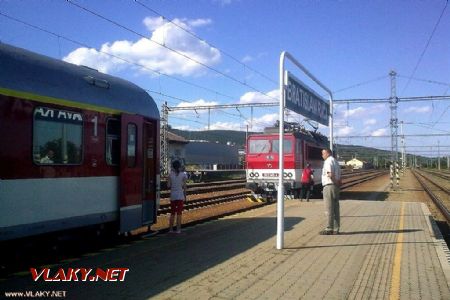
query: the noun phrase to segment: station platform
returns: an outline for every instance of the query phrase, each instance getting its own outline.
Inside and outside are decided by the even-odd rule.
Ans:
[[[10,291],[25,290],[51,290],[66,291],[66,299],[397,299],[450,299],[450,268],[447,249],[425,205],[417,202],[401,202],[358,200],[341,200],[341,233],[337,235],[322,236],[317,233],[323,229],[325,220],[323,201],[300,202],[296,200],[286,200],[285,205],[285,224],[284,249],[276,250],[276,205],[270,205],[185,229],[182,234],[162,234],[146,238],[128,245],[89,255],[52,268],[103,268],[114,267],[130,269],[123,282],[33,282],[30,276],[24,276],[0,282],[3,287]]]

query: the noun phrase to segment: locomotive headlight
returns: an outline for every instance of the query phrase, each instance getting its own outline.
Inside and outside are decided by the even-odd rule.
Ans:
[[[259,173],[257,172],[255,172],[254,175],[255,177],[259,177]]]
[[[252,172],[250,172],[249,175],[250,177],[254,177],[256,175]]]
[[[290,171],[287,175],[290,179],[293,175]]]

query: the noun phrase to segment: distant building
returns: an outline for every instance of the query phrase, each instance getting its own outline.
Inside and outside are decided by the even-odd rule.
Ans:
[[[368,169],[373,168],[373,164],[369,163],[365,161],[359,160],[355,158],[352,159],[346,162],[346,166],[349,166],[353,168],[354,169]]]
[[[239,168],[239,159],[238,148],[235,146],[231,146],[222,144],[199,141],[189,141],[185,148],[186,154],[185,159],[187,168],[204,169],[216,170],[217,169],[234,169]]]
[[[363,169],[364,167],[364,163],[366,163],[362,161],[355,158],[352,159],[346,162],[347,167],[348,166],[350,166],[354,169]]]
[[[346,166],[346,162],[343,160],[338,160],[338,163],[341,168]]]
[[[168,132],[168,152],[169,162],[171,162],[175,160],[179,160],[184,166],[185,164],[186,152],[186,146],[190,142],[184,138],[171,132]]]

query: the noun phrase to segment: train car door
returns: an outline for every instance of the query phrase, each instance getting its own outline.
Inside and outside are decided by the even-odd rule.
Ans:
[[[156,122],[144,121],[143,127],[144,167],[144,188],[143,209],[142,213],[143,224],[151,224],[156,222],[156,215],[157,197],[159,190],[159,184],[157,181],[157,171],[159,167],[159,159],[157,155],[157,133],[156,129],[157,127]]]
[[[122,114],[121,119],[121,148],[120,171],[120,232],[126,232],[138,228],[143,225],[142,215],[143,207],[143,120],[142,116]]]

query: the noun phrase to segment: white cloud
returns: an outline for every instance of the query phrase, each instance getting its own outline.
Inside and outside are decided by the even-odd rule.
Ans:
[[[200,106],[209,106],[216,105],[219,103],[214,101],[209,101],[202,99],[198,99],[198,100],[191,102],[181,102],[175,107],[192,107],[194,108]]]
[[[417,106],[412,106],[403,110],[405,111],[403,112],[408,113],[426,113],[431,112],[431,107],[429,106],[415,107]]]
[[[212,21],[211,19],[195,19],[193,20],[189,20],[188,23],[190,26],[195,27],[199,27],[207,25],[209,25],[213,22]]]
[[[173,125],[172,128],[180,130],[191,131],[196,130],[191,127],[192,126],[187,125]]]
[[[246,63],[260,59],[266,56],[268,54],[265,52],[262,52],[258,53],[256,56],[246,55],[240,60],[244,63]]]
[[[387,135],[387,129],[385,128],[382,128],[378,129],[372,132],[371,136],[380,136]]]
[[[354,128],[350,126],[344,126],[346,127],[339,128],[337,132],[337,135],[340,136],[347,136],[354,131]]]
[[[220,52],[218,49],[211,47],[205,42],[199,40],[175,25],[159,17],[154,18],[148,17],[142,21],[151,34],[150,40],[143,38],[136,41],[121,40],[103,44],[99,50],[91,48],[78,48],[67,55],[64,59],[65,61],[80,65],[85,65],[97,69],[102,72],[109,73],[120,70],[124,68],[132,68],[146,73],[155,74],[150,69],[170,75],[181,75],[186,76],[203,74],[205,71],[204,67],[176,53],[158,45],[155,42],[162,44],[180,53],[204,64],[212,66],[220,62],[221,58]],[[196,19],[192,20],[184,19],[174,19],[172,22],[191,31],[193,27],[205,26],[211,23],[211,19]],[[125,60],[146,67],[144,68],[134,66],[122,60],[113,57],[108,54],[120,57]]]
[[[375,125],[377,122],[377,120],[372,118],[372,119],[363,120],[365,121],[363,122],[365,126]]]
[[[344,117],[352,117],[350,116],[356,117],[364,115],[366,113],[366,109],[362,107],[358,107],[354,109],[351,109],[344,111]]]
[[[241,96],[240,99],[239,103],[241,104],[258,103],[264,103],[277,102],[279,98],[279,90],[277,89],[278,90],[273,90],[269,92],[264,95],[258,92],[248,92]]]
[[[249,130],[254,131],[263,131],[265,127],[270,127],[274,125],[277,120],[279,120],[279,114],[277,113],[274,113],[270,114],[266,114],[262,116],[254,118],[253,119],[253,123],[251,129],[249,126]],[[247,121],[250,122],[250,120]]]
[[[244,63],[247,63],[253,61],[254,59],[252,56],[248,55],[247,55],[243,57],[241,61]]]
[[[163,26],[166,22],[162,17],[157,17],[153,18],[149,17],[146,17],[143,21],[144,25],[151,31],[153,31]]]
[[[380,103],[375,105],[374,105],[368,108],[368,111],[371,113],[376,113],[381,112],[387,109],[388,107],[388,105],[386,104]]]
[[[172,112],[170,112],[171,116],[173,114],[182,115],[186,115],[190,116],[200,114],[204,114],[208,112],[208,110],[204,109],[200,110],[196,110],[194,111],[194,108],[196,108],[200,106],[211,106],[216,105],[219,103],[214,101],[209,101],[202,99],[198,99],[198,100],[191,102],[181,102],[176,105],[176,107],[183,108],[188,108],[192,107],[193,109],[189,110],[176,110]]]
[[[227,122],[217,122],[210,125],[210,130],[229,130],[242,131],[246,129],[245,125],[242,124],[238,122],[233,123]],[[205,131],[207,128],[206,126]]]
[[[213,0],[213,2],[220,4],[222,6],[224,6],[228,5],[232,3],[232,0]]]

